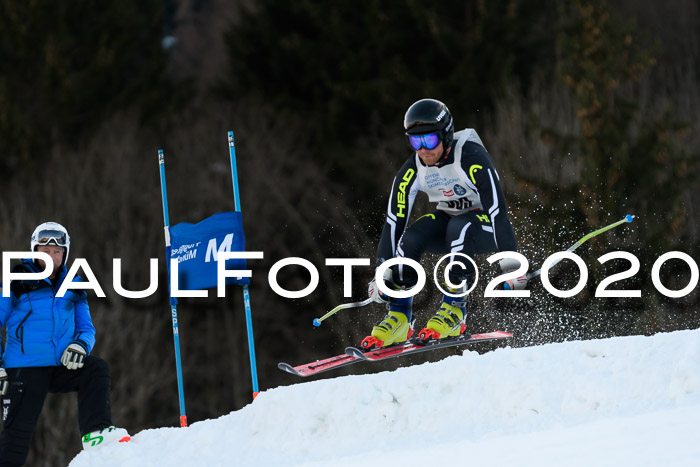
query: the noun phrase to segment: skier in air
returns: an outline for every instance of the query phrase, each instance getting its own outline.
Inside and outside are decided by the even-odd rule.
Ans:
[[[0,466],[22,466],[26,461],[32,436],[40,415],[47,393],[78,392],[78,420],[84,449],[113,440],[128,440],[128,434],[125,429],[112,427],[110,403],[110,373],[106,361],[90,354],[95,342],[95,331],[90,314],[85,291],[68,290],[63,297],[57,297],[57,293],[67,274],[66,264],[70,248],[70,237],[63,226],[54,222],[46,222],[37,227],[31,237],[31,250],[47,253],[53,261],[53,270],[46,280],[14,280],[9,284],[10,292],[8,297],[0,297],[0,329],[6,325],[6,340],[0,363],[0,394],[2,401],[3,429],[0,433]],[[25,259],[12,270],[16,273],[38,273],[45,269],[45,261]],[[73,281],[81,281],[77,275]]]
[[[475,130],[469,128],[455,133],[452,115],[445,104],[435,99],[422,99],[410,106],[405,115],[404,124],[407,139],[414,152],[399,170],[393,182],[385,223],[377,251],[377,266],[391,258],[404,257],[419,261],[424,252],[439,254],[462,253],[472,257],[476,254],[516,250],[516,242],[498,176],[493,161]],[[387,303],[388,313],[361,343],[365,350],[404,342],[413,335],[412,298],[391,298],[382,294],[373,278],[368,287],[369,296],[379,303]],[[429,319],[425,328],[418,333],[421,340],[442,339],[465,334],[466,296],[456,298],[445,294],[439,310]],[[384,282],[392,289],[408,289],[417,284],[417,273],[409,266],[395,265],[385,271]],[[465,260],[463,268],[456,265],[449,270],[449,282],[457,287],[448,287],[447,291],[452,295],[464,294],[474,281],[475,272],[471,263]],[[427,192],[430,202],[437,203],[435,210],[419,218],[407,227],[414,200],[419,191]],[[520,264],[515,260],[505,259],[499,263],[503,272],[514,271]],[[510,288],[523,289],[528,281],[522,277],[508,284]]]

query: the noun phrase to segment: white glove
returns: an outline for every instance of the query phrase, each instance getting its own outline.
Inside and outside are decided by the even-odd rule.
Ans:
[[[504,282],[503,285],[504,290],[522,290],[526,288],[528,281],[527,276],[521,276],[515,279],[510,279]],[[503,273],[508,273],[514,271],[520,267],[520,262],[513,258],[504,258],[498,262]]]
[[[390,301],[390,297],[382,293],[376,283],[376,279],[372,279],[368,285],[368,297],[374,301],[378,303],[387,303]],[[389,267],[383,272],[383,277],[384,283],[388,285],[392,283],[392,271]]]
[[[70,370],[74,370],[83,367],[86,355],[86,351],[83,346],[77,343],[71,343],[66,349],[63,354],[60,362]]]
[[[4,368],[0,367],[0,396],[4,396],[7,392],[9,385],[9,381],[8,376]]]

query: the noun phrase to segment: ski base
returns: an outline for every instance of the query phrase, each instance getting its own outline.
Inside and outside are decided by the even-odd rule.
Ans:
[[[441,340],[432,340],[422,345],[413,340],[400,345],[386,347],[366,352],[356,347],[346,347],[346,353],[306,364],[295,366],[282,362],[277,365],[279,369],[294,375],[302,377],[307,377],[362,361],[376,361],[436,349],[487,341],[506,339],[512,338],[512,334],[502,331],[496,331],[482,334],[472,334],[469,338],[465,335]]]
[[[412,340],[400,346],[390,347],[367,351],[354,347],[346,347],[346,354],[355,358],[367,361],[377,361],[395,357],[443,348],[494,340],[507,339],[512,337],[512,334],[502,331],[496,331],[487,333],[467,335],[461,335],[457,337],[441,339],[430,340],[424,343],[420,343],[416,340]]]
[[[354,363],[359,360],[346,354],[341,354],[336,356],[321,360],[293,367],[289,364],[282,362],[278,364],[278,368],[284,371],[298,376],[305,377],[320,373]]]

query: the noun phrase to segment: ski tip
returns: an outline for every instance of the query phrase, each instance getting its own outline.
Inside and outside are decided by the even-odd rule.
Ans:
[[[627,223],[629,223],[633,222],[633,221],[636,216],[634,215],[629,215],[629,214],[625,216]]]
[[[321,321],[317,318],[316,317],[313,321],[313,325],[316,327],[319,327],[321,325]]]
[[[363,360],[367,360],[368,358],[364,353],[363,351],[355,347],[347,347],[345,350],[346,355]]]
[[[278,368],[283,371],[296,375],[300,375],[292,366],[286,363],[282,362],[281,362],[279,363],[278,364]]]

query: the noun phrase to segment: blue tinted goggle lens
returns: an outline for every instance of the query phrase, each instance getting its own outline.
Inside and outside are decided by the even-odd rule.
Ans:
[[[49,230],[45,231],[41,231],[38,235],[37,245],[45,245],[54,244],[58,246],[65,247],[66,245],[66,236],[64,232],[53,230]]]
[[[440,143],[440,139],[437,133],[429,133],[431,134],[417,135],[407,135],[411,146],[414,150],[418,150],[423,147],[429,150],[433,149]]]

